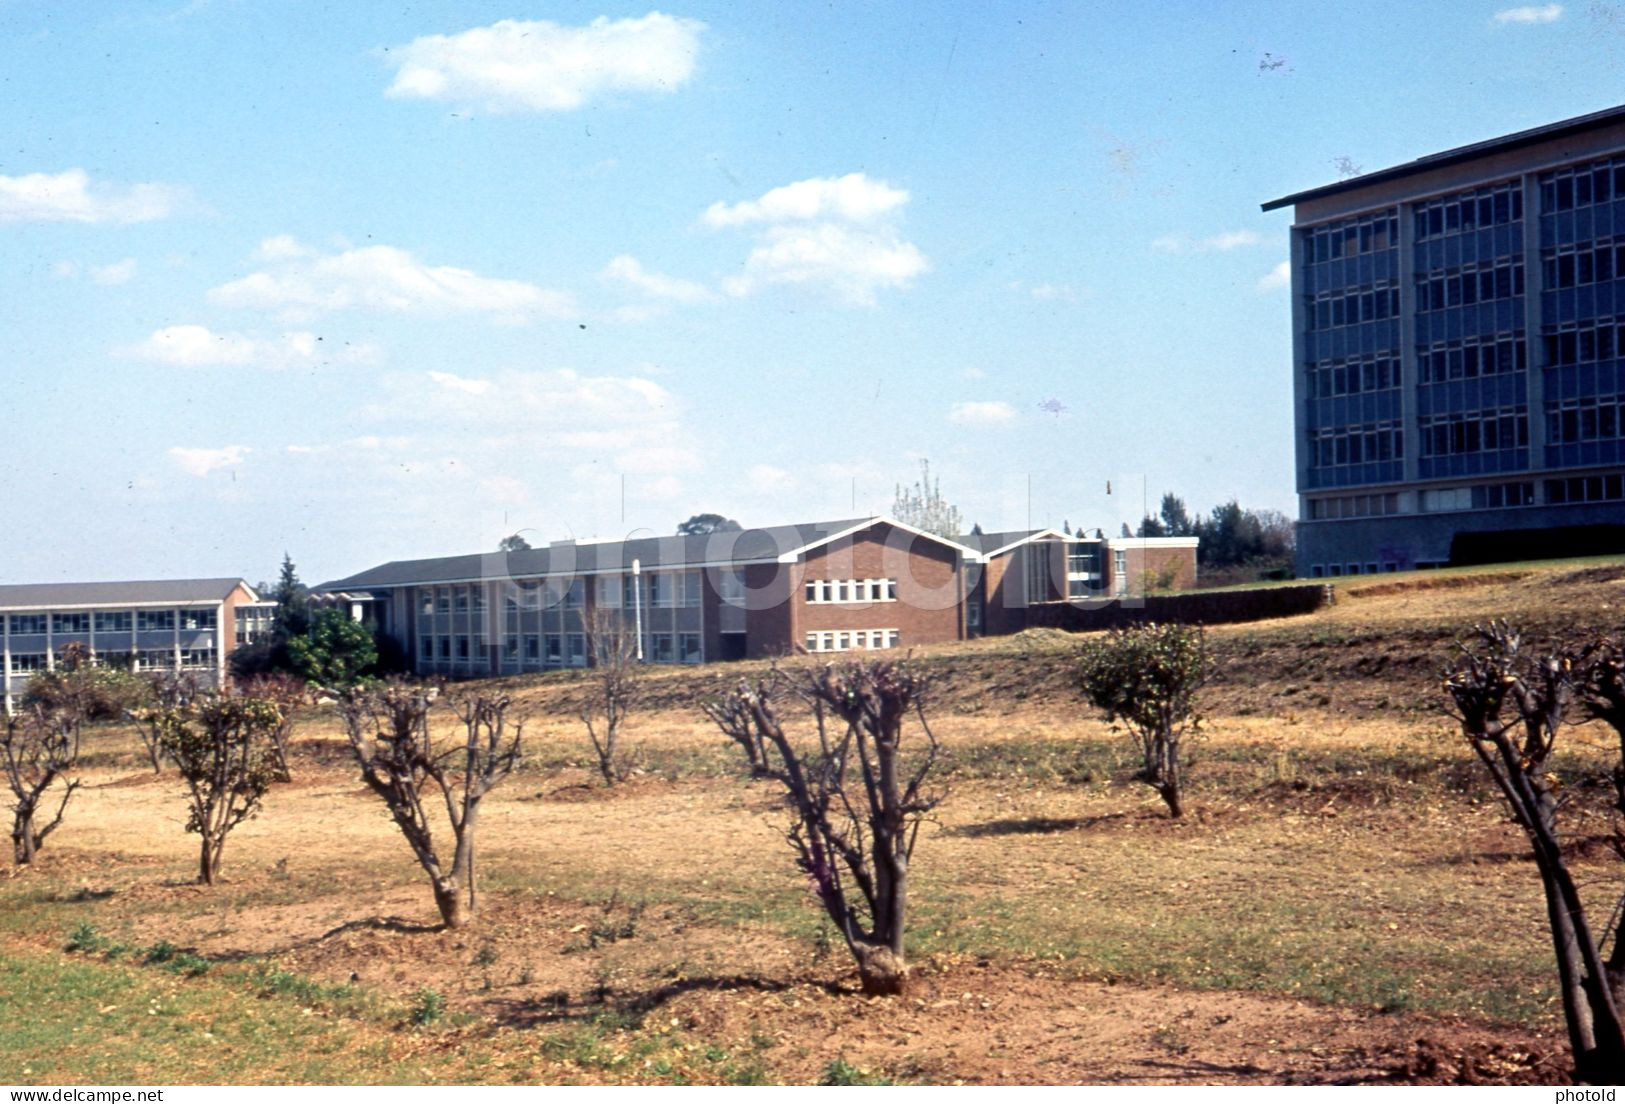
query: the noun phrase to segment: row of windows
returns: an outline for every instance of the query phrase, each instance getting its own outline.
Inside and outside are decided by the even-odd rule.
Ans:
[[[1380,391],[1400,386],[1402,381],[1400,361],[1390,354],[1350,361],[1332,361],[1311,365],[1308,376],[1309,394],[1311,398],[1323,398]]]
[[[1528,419],[1526,406],[1517,406],[1488,410],[1434,415],[1420,419],[1419,429],[1423,457],[1467,454],[1524,447],[1528,446]]]
[[[1313,499],[1308,502],[1310,520],[1328,520],[1367,517],[1386,516],[1398,513],[1398,494],[1394,492]]]
[[[1625,478],[1618,474],[1595,476],[1573,477],[1563,479],[1550,479],[1545,481],[1546,499],[1549,504],[1565,504],[1625,500]]]
[[[1563,444],[1599,440],[1612,440],[1620,437],[1625,429],[1625,396],[1612,395],[1588,397],[1547,404],[1548,444]]]
[[[1593,284],[1612,280],[1617,276],[1625,276],[1625,242],[1602,241],[1543,255],[1543,286],[1545,291]]]
[[[217,610],[212,609],[153,610],[132,611],[89,611],[43,614],[14,614],[9,616],[9,631],[11,635],[44,635],[48,630],[54,635],[89,634],[94,624],[95,633],[129,633],[133,624],[137,631],[173,631],[178,623],[183,630],[209,630],[217,626]]]
[[[1542,335],[1544,366],[1551,367],[1610,360],[1625,349],[1625,325],[1613,320]]]
[[[632,609],[639,605],[666,608],[697,608],[701,603],[701,577],[699,571],[683,572],[651,572],[638,575],[610,575],[597,577],[596,600],[599,607]]]
[[[899,631],[895,629],[812,631],[805,635],[805,646],[808,652],[826,652],[856,650],[886,650],[898,648],[900,638]]]
[[[1369,424],[1316,430],[1310,437],[1311,463],[1320,468],[1383,461],[1403,458],[1403,431],[1398,422],[1389,421]]]
[[[1307,317],[1310,330],[1317,331],[1395,317],[1399,314],[1399,289],[1392,286],[1362,287],[1318,297],[1311,302]]]
[[[1421,241],[1429,238],[1519,221],[1523,217],[1521,184],[1516,181],[1466,194],[1459,194],[1414,207],[1416,240]]]
[[[1534,484],[1530,481],[1448,488],[1423,489],[1419,497],[1419,509],[1424,512],[1443,512],[1476,509],[1490,509],[1534,505]]]
[[[1345,575],[1376,574],[1380,571],[1396,572],[1400,566],[1395,562],[1384,562],[1379,568],[1379,563],[1371,562],[1363,565],[1357,562],[1351,562],[1346,565],[1340,564],[1316,564],[1311,566],[1311,577],[1317,578],[1329,576],[1338,577]]]
[[[133,652],[99,652],[95,658],[98,664],[111,667],[130,668],[138,671],[171,670],[177,668],[177,654],[175,649],[141,649]],[[216,651],[212,648],[180,649],[178,667],[190,669],[211,669],[216,667]],[[46,653],[12,653],[10,657],[10,669],[13,673],[46,671],[50,664]]]
[[[1522,371],[1527,368],[1527,348],[1520,332],[1510,337],[1503,336],[1466,340],[1462,342],[1435,346],[1418,352],[1418,366],[1421,383],[1435,383]]]
[[[805,600],[814,604],[841,603],[888,602],[897,600],[897,581],[893,579],[849,579],[845,580],[810,580],[805,583]]]
[[[1464,270],[1443,275],[1418,276],[1416,282],[1417,300],[1416,311],[1423,312],[1517,297],[1524,293],[1524,268],[1522,262],[1502,262],[1490,267]]]
[[[506,663],[530,662],[552,666],[585,666],[587,654],[586,637],[583,633],[513,635],[506,637],[502,646],[502,655]],[[645,635],[645,658],[653,662],[699,663],[702,656],[701,634],[684,632],[680,633],[650,633]],[[468,635],[426,635],[419,638],[419,659],[425,663],[446,662],[483,662],[483,657],[475,654],[478,649]]]
[[[1398,217],[1394,212],[1389,211],[1316,229],[1308,235],[1305,243],[1309,263],[1319,263],[1347,256],[1370,253],[1398,246]]]
[[[1608,202],[1615,197],[1625,198],[1625,161],[1613,162],[1605,161],[1542,176],[1540,183],[1541,207],[1543,214]]]

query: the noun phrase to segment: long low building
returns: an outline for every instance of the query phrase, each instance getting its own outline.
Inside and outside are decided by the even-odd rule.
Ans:
[[[947,538],[881,516],[838,521],[609,542],[561,541],[537,549],[391,562],[324,585],[316,591],[372,595],[379,629],[396,640],[418,673],[471,676],[588,665],[594,632],[630,632],[644,661],[688,663],[789,654],[891,649],[1017,631],[1026,625],[1025,608],[1039,602],[1098,600],[1195,584],[1195,538],[1086,538],[1048,529]]]
[[[36,673],[54,668],[66,646],[81,644],[96,661],[141,671],[188,670],[210,685],[224,682],[226,656],[240,640],[239,614],[264,604],[243,579],[216,578],[155,581],[0,585],[0,681],[6,713],[12,712],[29,679]]]

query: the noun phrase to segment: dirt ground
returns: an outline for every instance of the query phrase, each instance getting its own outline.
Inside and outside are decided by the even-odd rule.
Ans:
[[[815,1083],[834,1057],[901,1082],[943,1084],[1562,1083],[1568,1048],[1552,1006],[1538,885],[1521,840],[1494,803],[1435,778],[1414,795],[1406,778],[1338,766],[1363,757],[1463,754],[1429,694],[1452,632],[1510,604],[1566,632],[1577,615],[1613,622],[1625,572],[1562,583],[1521,576],[1428,589],[1369,589],[1312,618],[1215,630],[1217,708],[1192,781],[1196,816],[1170,823],[1150,794],[1107,767],[1043,769],[1043,749],[1109,736],[1066,686],[1064,639],[987,642],[929,653],[947,684],[935,717],[946,745],[984,757],[950,775],[951,795],[916,853],[918,949],[906,998],[862,998],[841,947],[831,945],[782,840],[783,808],[770,783],[745,780],[691,703],[747,668],[658,675],[657,703],[631,733],[655,768],[614,790],[591,782],[582,738],[566,707],[583,686],[571,678],[531,683],[533,767],[491,797],[480,832],[482,887],[478,923],[462,932],[440,931],[425,880],[381,806],[359,783],[328,713],[301,726],[294,783],[278,786],[227,846],[224,887],[199,888],[177,780],[141,770],[127,734],[105,736],[68,818],[32,871],[5,870],[0,893],[27,883],[53,900],[79,900],[100,932],[165,941],[217,962],[266,961],[302,976],[404,1000],[428,987],[443,995],[468,1032],[551,1032],[617,1015],[628,1033],[662,1025],[756,1054],[778,1082]],[[1439,965],[1475,959],[1535,978],[1521,1004],[1479,1008]],[[1363,999],[1362,954],[1405,983],[1400,996]],[[19,951],[59,953],[64,931],[42,925],[7,936]],[[1480,941],[1488,930],[1511,934],[1508,948]]]

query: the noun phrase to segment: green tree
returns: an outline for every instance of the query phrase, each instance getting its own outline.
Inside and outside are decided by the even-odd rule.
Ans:
[[[273,734],[283,720],[275,704],[253,697],[235,697],[209,692],[178,708],[165,711],[156,721],[164,754],[175,764],[187,785],[190,810],[186,830],[200,835],[199,883],[212,885],[218,879],[224,845],[229,831],[256,814],[263,795],[274,779],[275,768],[271,751]]]
[[[376,671],[379,655],[374,635],[369,629],[339,609],[327,608],[316,613],[306,634],[289,640],[287,646],[289,662],[295,674],[309,682],[329,688],[349,688]]]
[[[736,521],[715,513],[700,513],[692,516],[677,526],[676,533],[681,536],[701,536],[719,532],[735,532],[743,530],[741,525]]]
[[[273,647],[286,644],[295,638],[303,636],[310,629],[311,621],[309,590],[300,581],[290,556],[286,552],[274,595],[277,605],[273,620]]]
[[[497,552],[511,552],[531,550],[531,544],[519,534],[516,533],[503,538],[497,546]]]
[[[1201,627],[1149,624],[1111,631],[1084,644],[1080,654],[1080,679],[1085,698],[1106,712],[1108,721],[1128,728],[1142,754],[1142,768],[1137,778],[1156,789],[1175,818],[1183,815],[1183,768],[1180,745],[1186,732],[1196,730],[1201,722],[1196,710],[1196,694],[1205,681],[1209,669],[1204,636]]]

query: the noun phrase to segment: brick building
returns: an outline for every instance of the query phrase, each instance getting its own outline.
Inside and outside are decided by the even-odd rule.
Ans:
[[[560,541],[543,548],[388,563],[316,589],[373,597],[377,623],[400,644],[418,673],[473,676],[588,665],[591,629],[608,624],[633,632],[645,661],[685,663],[787,654],[892,649],[1020,630],[1032,603],[1095,599],[1144,593],[1146,564],[1163,582],[1195,582],[1195,539],[1085,538],[1049,530],[944,538],[884,517],[608,542]]]

